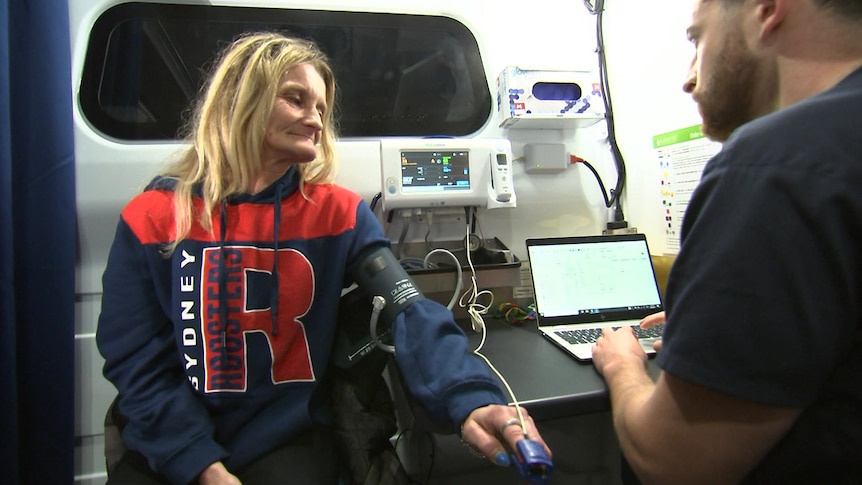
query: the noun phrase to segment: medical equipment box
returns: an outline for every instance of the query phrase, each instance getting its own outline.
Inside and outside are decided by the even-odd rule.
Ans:
[[[551,129],[575,128],[592,125],[605,117],[605,105],[600,80],[597,74],[589,71],[560,71],[523,69],[516,66],[508,66],[499,75],[496,82],[497,92],[497,110],[500,121],[499,126],[507,128]]]

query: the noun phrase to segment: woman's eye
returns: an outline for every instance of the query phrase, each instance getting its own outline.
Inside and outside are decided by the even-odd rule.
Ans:
[[[302,99],[297,96],[293,96],[289,95],[288,96],[284,96],[284,99],[291,104],[297,106],[301,104],[301,100]]]

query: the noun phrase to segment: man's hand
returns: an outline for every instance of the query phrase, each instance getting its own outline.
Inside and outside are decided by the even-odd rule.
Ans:
[[[198,477],[198,485],[241,485],[241,481],[235,476],[228,471],[222,462],[215,462],[207,467]]]
[[[649,328],[655,325],[664,324],[666,320],[666,316],[664,311],[652,314],[645,317],[640,321],[640,328],[645,329]],[[653,344],[654,350],[659,351],[662,346],[662,340],[658,338]]]
[[[510,466],[509,450],[515,450],[516,443],[526,437],[541,444],[550,458],[551,451],[540,435],[526,409],[521,408],[525,429],[522,429],[519,419],[517,409],[511,406],[497,405],[488,405],[474,410],[462,424],[462,440],[469,446],[480,453],[493,463],[499,466]]]
[[[618,369],[634,366],[643,367],[647,360],[647,356],[636,337],[631,327],[626,326],[615,330],[611,328],[604,328],[593,349],[593,364],[600,373],[607,378],[609,373]]]

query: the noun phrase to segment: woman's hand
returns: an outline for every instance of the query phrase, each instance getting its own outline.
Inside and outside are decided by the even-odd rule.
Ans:
[[[543,447],[550,458],[552,454],[549,448],[540,435],[533,420],[529,415],[526,409],[521,408],[523,423],[519,420],[518,411],[515,407],[503,405],[488,405],[474,410],[462,424],[461,434],[464,443],[498,466],[508,466],[512,463],[507,450],[515,450],[517,442],[525,438],[538,442]]]
[[[198,477],[198,485],[241,485],[241,481],[235,476],[228,471],[222,462],[215,462],[201,472]]]

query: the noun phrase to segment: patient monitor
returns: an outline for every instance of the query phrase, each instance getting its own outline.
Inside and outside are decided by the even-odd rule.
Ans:
[[[515,207],[516,199],[512,177],[512,154],[510,141],[506,139],[428,138],[393,138],[381,140],[382,196],[384,209],[463,207],[479,207],[486,208]]]

